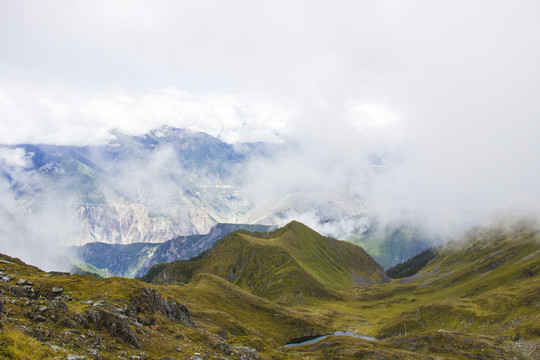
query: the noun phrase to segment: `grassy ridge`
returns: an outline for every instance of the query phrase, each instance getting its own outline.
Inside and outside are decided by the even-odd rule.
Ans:
[[[160,265],[158,270],[154,267],[143,280],[158,283],[187,283],[198,273],[210,273],[221,277],[256,295],[269,299],[287,303],[300,302],[307,298],[325,298],[334,299],[338,296],[337,292],[353,287],[357,283],[379,283],[387,281],[381,267],[362,249],[350,243],[324,237],[299,222],[291,223],[269,234],[251,233],[244,231],[235,232],[219,240],[210,250],[191,260],[175,262],[168,265]]]

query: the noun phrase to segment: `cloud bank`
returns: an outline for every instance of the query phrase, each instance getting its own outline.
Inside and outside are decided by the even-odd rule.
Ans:
[[[279,133],[285,131],[287,121],[295,111],[294,106],[288,107],[255,95],[233,95],[213,93],[198,94],[171,88],[155,89],[144,91],[137,91],[114,87],[107,88],[96,92],[85,92],[73,86],[50,84],[44,85],[33,82],[20,82],[5,76],[0,87],[0,115],[2,119],[2,132],[0,136],[0,143],[5,144],[32,143],[62,145],[93,145],[106,143],[114,138],[111,132],[116,129],[131,135],[141,135],[161,126],[166,125],[206,132],[229,143],[266,141],[264,142],[280,142]]]
[[[539,5],[538,1],[409,1],[286,1],[195,1],[132,1],[104,2],[56,1],[55,6],[37,1],[3,2],[0,14],[0,143],[35,143],[76,144],[103,143],[113,138],[109,130],[116,128],[137,135],[164,124],[204,131],[234,145],[261,140],[286,145],[269,159],[254,159],[246,171],[246,193],[256,200],[267,203],[286,193],[301,192],[316,196],[349,186],[362,196],[365,206],[382,214],[427,212],[436,224],[510,208],[538,213],[540,172],[537,156],[540,152],[540,68],[540,39]]]

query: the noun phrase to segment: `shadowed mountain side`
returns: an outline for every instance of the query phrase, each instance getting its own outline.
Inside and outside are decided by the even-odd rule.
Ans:
[[[359,285],[382,283],[389,281],[379,265],[361,248],[350,243],[322,236],[301,223],[295,221],[271,233],[252,233],[242,230],[232,233],[216,242],[212,248],[196,257],[186,261],[180,261],[169,264],[160,264],[152,268],[142,279],[147,282],[164,283],[187,283],[198,273],[209,273],[217,275],[254,294],[268,299],[286,303],[300,303],[307,298],[337,298],[339,291]]]
[[[415,275],[419,271],[432,259],[437,255],[436,248],[430,248],[423,251],[417,255],[409,259],[404,262],[398,264],[389,269],[385,272],[387,276],[393,279],[408,277]]]
[[[160,244],[150,243],[137,243],[125,245],[120,245],[100,243],[91,243],[81,246],[72,246],[67,249],[78,261],[74,261],[76,266],[81,270],[89,272],[95,272],[94,268],[98,270],[98,275],[107,276],[135,277],[145,275],[150,267],[161,262],[170,262],[193,257],[212,246],[220,238],[239,229],[245,229],[253,231],[270,231],[276,227],[261,225],[235,224],[216,224],[208,234],[183,236],[178,237]]]

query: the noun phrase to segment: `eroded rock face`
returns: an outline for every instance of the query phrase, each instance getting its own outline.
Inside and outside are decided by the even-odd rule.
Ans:
[[[10,291],[13,297],[29,299],[30,300],[34,300],[38,298],[38,294],[34,289],[32,286],[26,285],[24,286],[15,286],[9,287],[9,291]]]
[[[104,328],[113,336],[118,337],[137,348],[141,348],[141,343],[134,331],[131,328],[129,320],[126,316],[109,311],[99,307],[97,310],[87,310],[85,313],[88,322],[93,324],[99,328]]]
[[[141,348],[141,342],[137,335],[133,329],[134,325],[150,326],[156,322],[151,315],[156,312],[160,312],[170,320],[178,322],[188,326],[194,327],[194,323],[190,319],[188,310],[184,305],[180,304],[171,298],[164,299],[157,291],[148,288],[144,288],[132,295],[129,304],[114,305],[102,300],[92,303],[92,308],[86,310],[83,314],[76,317],[76,321],[81,325],[87,328],[92,326],[98,329],[104,329],[111,335],[119,338],[131,345],[137,348]]]
[[[61,327],[68,332],[74,332],[79,335],[82,330],[87,334],[85,338],[89,341],[100,336],[88,336],[98,331],[106,331],[112,336],[135,348],[142,348],[142,342],[136,333],[141,331],[140,327],[155,325],[154,313],[159,312],[170,320],[181,323],[187,326],[194,327],[194,323],[190,319],[188,309],[173,298],[163,298],[159,292],[149,288],[136,289],[128,303],[119,302],[110,302],[106,299],[81,301],[82,304],[88,306],[81,312],[74,311],[63,301],[73,301],[72,297],[62,287],[39,284],[34,285],[28,280],[18,280],[15,285],[9,283],[0,285],[0,293],[9,295],[10,303],[19,307],[24,317],[30,321],[32,325],[22,330],[40,341],[47,341],[55,337],[48,329],[51,323]],[[0,314],[3,310],[4,301],[0,299]]]
[[[157,311],[166,316],[169,320],[183,323],[185,325],[193,327],[195,326],[190,318],[188,309],[184,305],[180,304],[171,298],[164,299],[157,291],[149,288],[143,288],[141,291],[132,295],[128,311],[132,317],[142,312],[152,313]]]

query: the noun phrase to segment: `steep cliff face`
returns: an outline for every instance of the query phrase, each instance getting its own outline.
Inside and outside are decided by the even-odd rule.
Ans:
[[[107,145],[86,147],[43,145],[19,145],[6,148],[24,155],[18,168],[0,162],[0,173],[11,188],[14,197],[27,217],[26,222],[48,236],[59,239],[65,245],[80,245],[95,241],[113,244],[128,244],[138,242],[159,243],[183,235],[206,233],[217,223],[237,221],[238,214],[243,213],[248,204],[240,198],[237,187],[239,179],[233,176],[234,170],[245,161],[246,155],[218,139],[203,133],[164,127],[143,136],[132,136],[116,133],[116,139]]]
[[[192,202],[179,200],[166,209],[152,209],[152,204],[130,203],[123,199],[117,198],[115,203],[101,204],[81,204],[77,211],[77,218],[80,225],[73,234],[68,243],[75,245],[82,245],[89,242],[102,242],[112,244],[128,244],[140,242],[153,243],[160,243],[181,235],[188,235],[208,232],[217,221],[210,212],[200,208]]]

